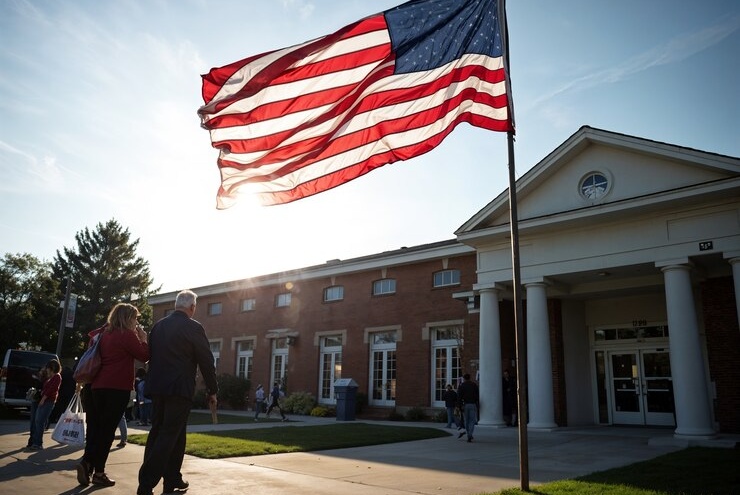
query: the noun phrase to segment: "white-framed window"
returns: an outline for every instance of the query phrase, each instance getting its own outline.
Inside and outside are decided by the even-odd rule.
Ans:
[[[385,406],[395,406],[397,365],[396,360],[396,344],[399,333],[393,330],[374,332],[370,334],[370,387],[369,402],[374,405]]]
[[[373,284],[373,295],[379,295],[392,294],[396,292],[396,280],[389,278],[377,280]]]
[[[442,325],[430,328],[430,336],[432,340],[432,361],[433,365],[432,390],[432,396],[433,406],[444,407],[443,395],[446,389],[447,384],[451,384],[455,389],[462,375],[462,364],[463,326],[459,323],[449,325]]]
[[[344,286],[332,286],[324,289],[324,302],[327,302],[343,300],[344,296]]]
[[[282,293],[277,295],[275,299],[275,307],[289,307],[291,303],[291,293],[287,292],[289,293]]]
[[[320,342],[320,362],[319,391],[318,395],[320,403],[335,403],[334,389],[333,385],[336,380],[341,378],[342,364],[342,349],[343,339],[341,334],[336,335],[329,335],[321,337]]]
[[[433,287],[441,287],[455,285],[460,285],[460,277],[461,273],[460,270],[452,269],[435,272],[433,278]]]
[[[211,351],[213,355],[214,363],[215,368],[218,369],[218,366],[220,358],[221,345],[221,341],[217,341],[211,341],[209,342]]]
[[[220,302],[216,302],[214,303],[209,303],[208,306],[208,314],[209,316],[213,316],[222,314],[222,303]]]
[[[254,311],[256,306],[256,299],[254,298],[246,298],[241,300],[241,308],[240,306],[241,312],[243,312]]]
[[[248,340],[242,340],[237,342],[236,376],[244,379],[251,380],[253,363],[254,343],[253,338]]]
[[[283,387],[286,381],[286,373],[288,364],[289,348],[287,344],[287,338],[276,338],[272,340],[271,373],[270,390],[273,383],[277,382]]]

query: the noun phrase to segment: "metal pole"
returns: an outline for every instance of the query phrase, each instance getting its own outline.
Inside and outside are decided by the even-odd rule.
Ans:
[[[56,349],[56,354],[61,360],[61,353],[63,341],[65,325],[66,324],[67,314],[71,291],[72,281],[72,276],[67,277],[67,283],[64,303],[58,336],[57,348]]]
[[[527,434],[528,412],[528,390],[526,334],[524,330],[523,320],[521,281],[519,250],[518,219],[516,191],[514,148],[514,133],[509,131],[508,137],[510,226],[511,234],[514,304],[514,317],[516,333],[516,353],[518,428],[520,475],[521,491],[529,491],[528,438]]]

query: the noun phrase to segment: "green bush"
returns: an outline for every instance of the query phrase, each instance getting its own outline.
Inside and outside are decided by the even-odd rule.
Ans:
[[[435,412],[434,418],[433,418],[435,422],[442,423],[446,423],[447,421],[447,413],[446,409],[442,409]]]
[[[355,414],[361,414],[364,408],[368,403],[368,398],[367,394],[359,391],[355,395]]]
[[[283,410],[288,413],[306,415],[310,415],[316,403],[315,399],[309,392],[295,392],[283,399],[282,398],[281,405]]]
[[[405,417],[406,421],[424,421],[427,419],[426,415],[424,411],[421,407],[413,407],[406,412]]]
[[[314,417],[327,417],[329,414],[329,410],[326,406],[317,405],[311,410],[310,415]]]
[[[388,414],[388,420],[393,421],[402,421],[404,420],[404,416],[396,411],[395,408]]]
[[[208,409],[208,405],[206,401],[207,395],[207,391],[204,389],[199,389],[198,391],[197,389],[193,398],[193,409]]]
[[[217,376],[217,380],[219,385],[218,399],[220,403],[228,404],[233,410],[244,409],[246,405],[246,397],[251,387],[249,380],[228,374],[222,374]]]

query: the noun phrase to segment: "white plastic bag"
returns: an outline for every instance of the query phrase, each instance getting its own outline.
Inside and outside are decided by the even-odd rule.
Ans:
[[[75,393],[68,406],[57,422],[52,434],[52,439],[60,443],[77,446],[83,446],[85,442],[85,416],[78,393]]]

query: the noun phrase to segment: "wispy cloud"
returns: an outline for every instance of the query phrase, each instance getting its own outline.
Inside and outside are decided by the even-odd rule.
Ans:
[[[639,73],[655,67],[681,62],[717,44],[740,29],[740,16],[735,16],[724,22],[677,37],[637,55],[618,65],[579,77],[530,102],[530,106],[537,106],[561,94],[581,91],[605,84],[611,84],[619,82]]]
[[[22,17],[29,21],[43,25],[48,27],[50,23],[45,14],[29,0],[16,0],[6,5],[6,6],[15,11]]]
[[[64,178],[61,170],[57,165],[55,156],[46,156],[39,158],[30,153],[17,148],[3,141],[0,141],[0,166],[7,174],[0,185],[0,190],[7,192],[17,192],[21,190],[61,191],[64,187]]]
[[[309,18],[315,9],[315,5],[313,3],[302,0],[282,0],[283,6],[288,9],[295,10],[299,13],[301,19],[304,20]]]

